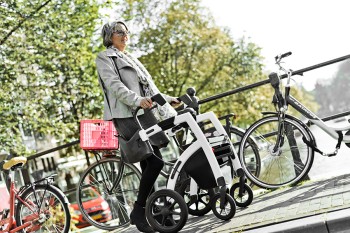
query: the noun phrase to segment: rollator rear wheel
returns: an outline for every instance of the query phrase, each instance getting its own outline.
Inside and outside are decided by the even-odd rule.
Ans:
[[[148,199],[147,201],[145,210],[148,221],[153,228],[157,231],[167,233],[171,233],[180,231],[186,223],[188,218],[188,211],[187,206],[184,200],[179,193],[169,189],[163,189],[153,193]]]
[[[244,184],[243,190],[240,194],[240,183],[236,183],[234,184],[233,184],[230,190],[230,194],[234,199],[236,203],[237,206],[241,207],[245,207],[249,206],[252,202],[253,198],[253,192],[250,186],[246,184]]]
[[[221,205],[220,193],[218,193],[212,198],[211,203],[212,210],[215,216],[220,219],[225,221],[230,219],[233,218],[236,212],[236,204],[234,200],[230,195],[226,194],[225,199],[226,200],[223,208],[220,207]]]

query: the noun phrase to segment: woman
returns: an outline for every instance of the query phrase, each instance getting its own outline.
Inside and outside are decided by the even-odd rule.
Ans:
[[[129,33],[128,29],[124,22],[118,21],[105,24],[102,30],[103,43],[107,50],[99,53],[96,62],[100,83],[104,91],[104,120],[113,120],[115,126],[117,130],[122,136],[128,140],[134,135],[138,128],[132,117],[132,110],[139,106],[145,109],[151,108],[153,104],[150,97],[159,92],[153,82],[151,77],[145,68],[138,60],[125,50],[129,39],[128,35]],[[159,149],[168,144],[169,140],[165,134],[162,132],[151,137],[150,140],[155,154],[140,162],[142,173],[138,195],[133,210],[130,215],[131,224],[136,224],[136,226],[140,232],[155,232],[148,223],[145,217],[145,209],[146,201],[159,174],[164,164]],[[148,128],[158,122],[157,118],[149,111],[141,111],[139,119],[144,128]],[[156,111],[158,117],[174,114],[175,111],[169,106]],[[180,103],[176,98],[163,94],[168,103]]]

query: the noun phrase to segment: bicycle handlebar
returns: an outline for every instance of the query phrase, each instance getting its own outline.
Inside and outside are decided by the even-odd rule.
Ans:
[[[282,60],[281,59],[289,56],[292,55],[292,52],[289,52],[275,56],[275,60],[277,64],[278,63]]]

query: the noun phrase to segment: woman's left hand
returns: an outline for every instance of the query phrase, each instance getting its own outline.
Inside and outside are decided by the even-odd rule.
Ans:
[[[179,105],[181,102],[182,101],[179,101],[177,97],[171,97],[170,102],[171,106],[175,107]]]

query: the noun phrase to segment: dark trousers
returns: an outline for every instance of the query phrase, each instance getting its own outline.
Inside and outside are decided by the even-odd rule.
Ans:
[[[137,203],[143,207],[146,205],[146,201],[160,172],[164,165],[164,162],[161,160],[162,156],[159,150],[159,148],[167,144],[169,141],[168,137],[162,132],[151,137],[150,140],[155,154],[151,156],[144,160],[140,162],[140,164],[142,171],[142,176],[140,182],[139,193],[137,199]],[[118,118],[113,120],[114,124],[119,134],[126,138],[127,140],[131,138],[138,129],[138,127],[132,118]],[[139,117],[140,122],[145,129],[157,123],[157,121],[152,113],[147,113]]]

